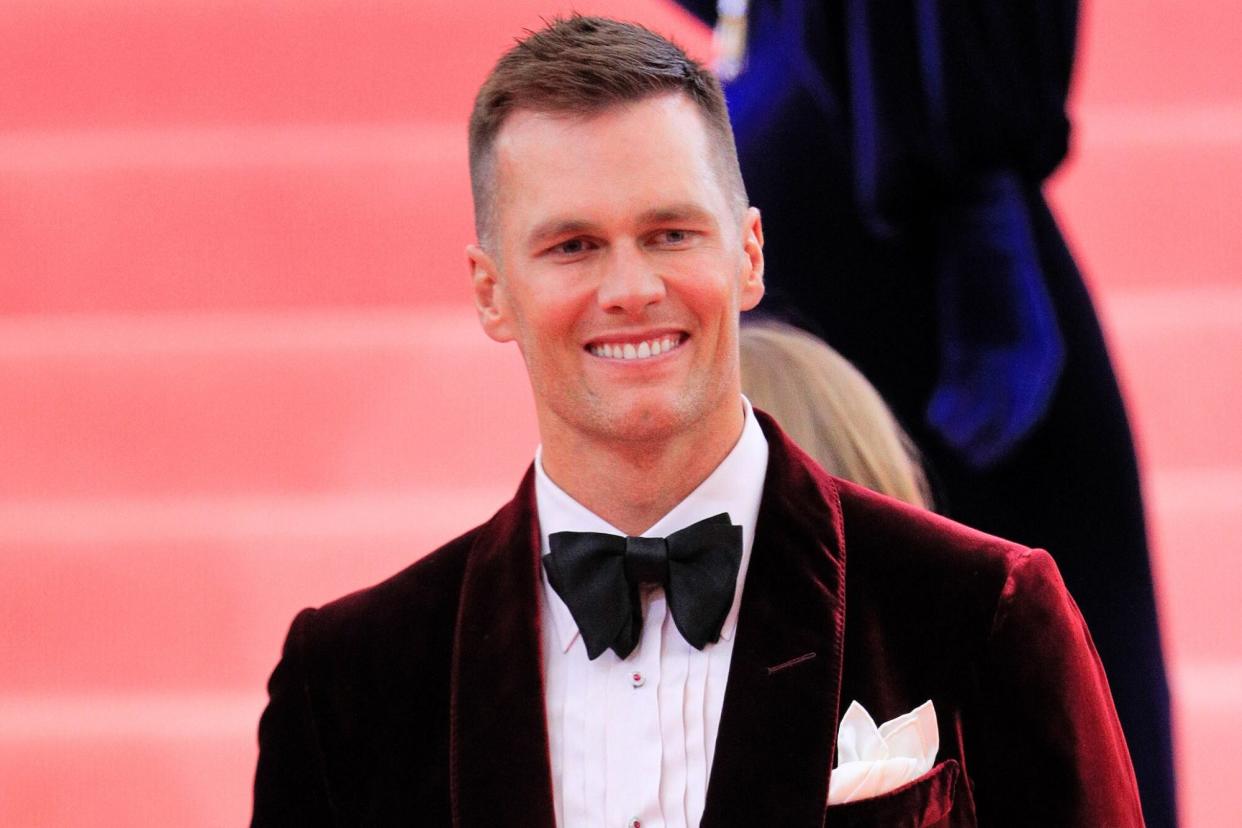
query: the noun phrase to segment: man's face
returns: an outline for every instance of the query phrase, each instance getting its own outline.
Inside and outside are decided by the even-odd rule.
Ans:
[[[738,312],[755,307],[762,295],[762,233],[756,209],[738,216],[716,170],[706,128],[695,105],[682,94],[668,94],[613,108],[587,119],[516,111],[501,130],[494,147],[496,203],[493,250],[470,249],[477,304],[485,330],[498,341],[517,341],[527,365],[544,441],[641,441],[720,425],[725,407],[738,405]]]

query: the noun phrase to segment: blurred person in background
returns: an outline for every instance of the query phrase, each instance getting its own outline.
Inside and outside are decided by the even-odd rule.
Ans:
[[[923,508],[932,508],[931,496],[917,448],[901,428],[878,393],[855,367],[820,339],[792,325],[769,319],[742,324],[740,339],[742,391],[754,405],[773,416],[787,434],[832,474]]]
[[[1070,126],[1065,107],[1074,60],[1078,4],[1070,0],[1025,3],[843,0],[680,0],[715,29],[744,179],[753,203],[762,210],[769,249],[767,310],[824,337],[872,381],[920,447],[943,514],[992,533],[1052,551],[1088,623],[1105,666],[1134,759],[1149,825],[1176,825],[1169,699],[1136,460],[1129,424],[1091,299],[1042,193],[1042,185],[1067,155]]]

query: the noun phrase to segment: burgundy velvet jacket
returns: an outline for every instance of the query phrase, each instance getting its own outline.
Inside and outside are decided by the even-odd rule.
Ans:
[[[1142,826],[1131,761],[1090,636],[1050,557],[919,511],[827,475],[758,411],[771,450],[702,826],[1047,826]],[[297,617],[269,684],[270,702],[260,721],[254,825],[553,826],[553,815],[541,667],[539,542],[532,473],[527,474],[515,498],[488,521],[384,582]],[[830,807],[826,803],[839,717],[855,698],[882,722],[933,699],[940,727],[940,755],[929,774],[883,797]]]

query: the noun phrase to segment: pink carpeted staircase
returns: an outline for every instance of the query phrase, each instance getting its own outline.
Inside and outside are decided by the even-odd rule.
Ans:
[[[484,338],[471,311],[463,246],[472,239],[464,127],[474,89],[510,38],[562,8],[542,1],[281,0],[216,3],[199,0],[9,0],[0,14],[0,631],[0,826],[236,825],[246,821],[264,684],[295,612],[376,581],[489,515],[514,489],[538,439],[519,355]],[[1141,443],[1178,720],[1183,809],[1187,826],[1242,825],[1228,757],[1242,740],[1242,562],[1242,314],[1242,74],[1231,57],[1241,15],[1229,0],[1208,0],[1191,10],[1171,0],[1100,0],[1086,9],[1076,102],[1077,152],[1051,188],[1109,330]],[[645,21],[705,55],[708,36],[683,13],[656,0],[591,0],[576,7]]]

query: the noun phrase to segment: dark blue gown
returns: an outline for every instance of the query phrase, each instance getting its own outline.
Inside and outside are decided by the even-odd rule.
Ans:
[[[1176,825],[1167,684],[1155,607],[1138,474],[1129,425],[1090,297],[1040,189],[1067,152],[1069,130],[1065,104],[1073,61],[1078,4],[1064,0],[1006,3],[921,0],[751,0],[747,68],[726,88],[747,189],[764,217],[769,292],[763,307],[813,330],[851,359],[881,391],[924,451],[940,510],[966,524],[1052,552],[1093,633],[1131,750],[1149,826]],[[684,5],[713,25],[715,0],[682,0]]]

